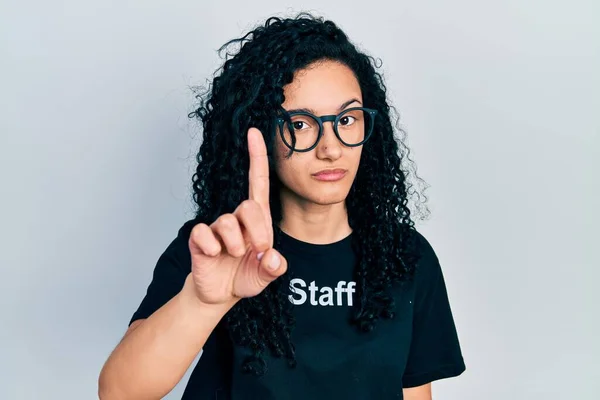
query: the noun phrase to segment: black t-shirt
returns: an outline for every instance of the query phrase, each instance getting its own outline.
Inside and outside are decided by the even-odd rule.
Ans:
[[[323,245],[309,244],[283,234],[279,250],[288,261],[288,271],[293,271],[292,287],[294,292],[290,297],[296,322],[291,338],[295,346],[297,365],[294,369],[288,367],[285,358],[266,357],[268,371],[261,377],[242,373],[239,367],[250,350],[234,345],[221,322],[209,337],[184,392],[183,399],[259,399],[263,400],[312,399],[402,399],[402,389],[461,374],[465,367],[439,261],[429,242],[416,230],[421,256],[413,282],[394,291],[396,311],[393,319],[380,319],[372,332],[362,333],[348,323],[356,289],[353,272],[356,259],[351,246],[351,235],[335,243]],[[151,283],[141,304],[130,321],[147,318],[179,292],[192,265],[187,241],[194,221],[188,221],[158,260]]]

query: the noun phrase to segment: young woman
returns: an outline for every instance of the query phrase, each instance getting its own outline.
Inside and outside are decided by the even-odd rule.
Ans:
[[[242,38],[227,43],[241,46],[225,63],[194,115],[202,120],[203,134],[193,186],[197,217],[185,223],[159,259],[145,297],[131,319],[129,329],[104,366],[98,383],[101,399],[159,399],[176,385],[201,349],[203,353],[187,385],[183,399],[431,399],[431,381],[462,374],[465,368],[439,262],[429,242],[415,230],[407,204],[411,189],[401,163],[406,160],[395,137],[384,85],[372,58],[360,52],[334,23],[303,14],[291,19],[272,18]]]

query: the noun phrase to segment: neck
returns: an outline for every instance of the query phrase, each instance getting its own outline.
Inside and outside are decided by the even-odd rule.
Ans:
[[[348,221],[348,215],[346,206],[344,201],[337,203],[324,205],[313,203],[295,196],[288,196],[283,193],[281,194],[282,214],[282,218],[280,226],[283,232],[299,240],[310,243],[317,244],[327,244],[336,242],[343,239],[349,235],[352,231]]]

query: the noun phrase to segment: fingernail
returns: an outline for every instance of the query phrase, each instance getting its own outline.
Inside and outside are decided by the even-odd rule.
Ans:
[[[257,259],[259,262],[262,258],[264,254],[264,252],[259,252],[256,257],[257,257]]]
[[[279,267],[281,262],[280,259],[277,254],[273,254],[269,263],[268,266],[271,270],[275,270]]]

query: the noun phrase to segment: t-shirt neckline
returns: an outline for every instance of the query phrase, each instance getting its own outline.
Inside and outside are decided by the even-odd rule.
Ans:
[[[281,239],[280,243],[282,248],[296,252],[313,254],[314,255],[329,254],[348,249],[352,239],[352,233],[341,239],[335,242],[324,244],[316,244],[303,241],[293,237],[281,230]]]

